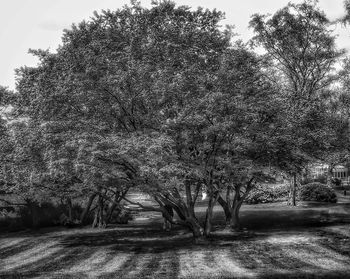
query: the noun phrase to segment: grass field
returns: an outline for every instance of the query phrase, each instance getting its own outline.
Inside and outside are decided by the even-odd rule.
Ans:
[[[293,208],[280,204],[258,205],[246,205],[242,210],[242,224],[246,229],[238,234],[222,231],[223,213],[217,208],[215,218],[215,231],[207,243],[194,245],[190,234],[179,227],[168,233],[162,231],[158,216],[141,216],[130,224],[101,230],[87,228],[79,229],[48,228],[37,231],[28,231],[17,233],[0,234],[0,278],[350,278],[350,203],[332,205],[318,204],[306,204]]]

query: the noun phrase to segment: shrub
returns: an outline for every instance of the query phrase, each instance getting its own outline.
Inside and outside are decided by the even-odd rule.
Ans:
[[[267,203],[275,202],[283,200],[286,200],[288,196],[288,185],[284,184],[261,184],[254,188],[248,195],[246,199],[246,203],[250,204]]]
[[[336,194],[334,190],[326,185],[321,183],[315,182],[314,183],[310,183],[305,185],[301,187],[300,192],[300,200],[305,201],[313,201],[326,202],[330,202],[335,203],[337,200]]]

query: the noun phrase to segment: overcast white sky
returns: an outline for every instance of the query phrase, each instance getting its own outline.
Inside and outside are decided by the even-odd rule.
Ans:
[[[102,9],[109,9],[113,10],[130,3],[128,0],[0,0],[0,85],[6,86],[12,89],[15,87],[14,69],[24,65],[31,66],[36,65],[37,61],[34,57],[28,54],[28,48],[39,49],[49,49],[54,51],[61,42],[62,30],[70,27],[72,23],[77,23],[92,16],[93,11],[99,11]],[[179,5],[186,5],[196,8],[200,6],[211,9],[216,8],[226,13],[226,19],[222,24],[232,24],[236,26],[235,31],[240,34],[243,40],[247,40],[253,35],[248,29],[248,23],[252,14],[257,13],[273,13],[287,4],[290,0],[176,0],[174,1]],[[330,19],[334,19],[344,14],[343,0],[319,0],[319,5],[326,13]],[[338,43],[340,47],[350,49],[350,28],[346,28],[338,26],[335,31],[339,34]],[[143,6],[150,7],[151,0],[140,0]],[[301,2],[301,0],[292,0],[290,2]]]

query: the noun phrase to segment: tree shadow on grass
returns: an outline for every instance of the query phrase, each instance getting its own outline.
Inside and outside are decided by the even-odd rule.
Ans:
[[[311,227],[317,227],[340,224],[350,224],[350,208],[343,211],[332,210],[332,206],[329,208],[323,208],[319,210],[314,208],[303,208],[283,207],[279,209],[269,209],[259,210],[247,208],[241,212],[240,219],[242,227],[252,231],[278,229],[289,230],[294,228]],[[222,228],[225,226],[225,222],[224,215],[220,212],[215,212],[213,224]],[[200,219],[204,218],[202,215]]]
[[[135,278],[152,278],[152,274],[156,271],[160,273],[164,278],[175,278],[179,269],[179,260],[177,256],[176,250],[183,249],[192,243],[192,239],[190,235],[182,235],[177,231],[172,232],[170,236],[164,232],[156,229],[146,229],[143,227],[137,228],[133,231],[127,230],[97,230],[94,232],[75,234],[65,236],[43,237],[42,241],[59,241],[57,245],[59,249],[50,254],[46,257],[42,257],[38,260],[30,260],[30,263],[20,263],[14,268],[2,270],[0,267],[0,278],[31,278],[42,276],[49,278],[68,278],[73,274],[73,278],[87,278],[87,272],[93,273],[95,269],[99,271],[95,277],[106,278]],[[37,240],[32,239],[10,248],[12,249],[5,256],[14,256],[22,252],[29,251],[39,244]],[[115,270],[108,272],[103,270],[104,266],[111,262],[118,265],[119,256],[128,255],[128,257],[122,265]],[[96,254],[103,252],[101,262],[96,261]],[[161,262],[165,262],[169,268],[162,269]]]
[[[306,255],[308,251],[316,256],[324,256],[312,248],[305,248],[308,243],[276,243],[269,242],[269,237],[278,231],[282,240],[284,235],[293,234],[302,235],[308,233],[308,229],[317,228],[312,230],[317,237],[316,244],[323,249],[319,251],[332,251],[348,259],[350,251],[349,238],[337,232],[328,231],[321,228],[325,226],[349,222],[345,214],[337,213],[331,213],[326,210],[315,210],[307,208],[297,210],[286,208],[282,212],[274,209],[260,211],[252,209],[242,210],[242,225],[248,229],[240,234],[214,234],[207,242],[200,245],[194,244],[191,234],[178,227],[169,233],[161,230],[161,218],[148,223],[126,225],[104,230],[93,230],[89,229],[66,231],[62,233],[34,233],[35,237],[21,241],[0,251],[0,261],[25,251],[33,249],[42,241],[54,241],[58,248],[52,252],[28,263],[19,264],[17,268],[9,270],[2,270],[0,265],[0,278],[32,278],[40,276],[44,278],[85,278],[89,276],[97,278],[181,278],[180,273],[181,269],[180,258],[183,254],[191,261],[191,255],[203,255],[202,265],[210,270],[221,264],[217,257],[224,250],[229,259],[239,264],[242,269],[249,271],[254,270],[259,278],[350,278],[350,272],[340,270],[336,272],[323,271],[318,273],[319,266],[295,254],[285,254],[286,249],[300,251]],[[220,229],[224,224],[223,212],[216,212],[214,217],[216,226]],[[341,263],[341,257],[332,259],[330,255],[327,260]],[[196,278],[211,278],[210,272],[207,277],[204,273]],[[30,235],[27,231],[25,235]],[[316,276],[311,271],[315,272]]]
[[[61,245],[67,248],[71,248],[83,246],[90,247],[100,247],[107,246],[113,250],[122,252],[139,251],[139,249],[146,251],[151,248],[156,252],[162,252],[173,251],[173,249],[181,249],[185,247],[193,246],[194,244],[191,234],[186,233],[182,230],[174,230],[170,232],[165,232],[161,230],[149,228],[150,229],[137,228],[133,231],[114,230],[104,231],[103,230],[93,233],[85,233],[68,236],[61,241]]]
[[[310,273],[296,272],[291,272],[287,274],[285,272],[281,272],[273,270],[271,270],[268,274],[264,274],[259,276],[258,278],[261,279],[281,279],[285,278],[292,279],[341,279],[350,278],[350,271],[331,271],[319,273],[319,272]]]
[[[327,249],[336,253],[338,253],[349,258],[350,261],[350,237],[342,234],[338,232],[327,231],[323,230],[317,230],[317,235],[322,237],[316,242],[320,245],[321,245]],[[348,233],[350,230],[350,225],[348,228]],[[349,264],[349,269],[350,267],[350,262]]]
[[[59,242],[60,249],[46,257],[6,272],[0,272],[0,278],[32,278],[40,276],[44,278],[85,278],[89,276],[96,278],[180,278],[180,255],[188,255],[186,259],[191,260],[192,255],[202,254],[202,265],[211,270],[222,264],[217,256],[224,252],[226,257],[236,263],[243,269],[249,271],[256,271],[257,278],[348,278],[348,271],[329,272],[325,270],[318,272],[319,267],[294,254],[286,254],[286,247],[291,251],[307,253],[309,249],[304,247],[303,243],[282,244],[278,243],[272,244],[265,239],[272,234],[247,235],[219,236],[215,236],[206,244],[194,245],[190,234],[178,234],[182,231],[175,231],[169,234],[163,232],[158,229],[136,227],[134,231],[117,229],[113,230],[91,232],[62,236]],[[325,237],[329,236],[335,239],[344,237],[337,233],[322,231]],[[193,276],[192,278],[226,278],[199,273],[198,277]],[[104,254],[100,261],[95,261],[96,253],[100,253],[102,250]],[[32,249],[27,244],[23,241],[23,249]],[[317,256],[319,252],[311,249],[309,252]],[[56,236],[47,240],[58,240]],[[238,278],[246,278],[242,274]],[[80,265],[86,262],[91,264]],[[228,242],[223,244],[223,240]],[[309,271],[314,271],[315,275]]]
[[[27,240],[20,241],[20,242],[10,246],[3,248],[0,249],[1,253],[0,254],[0,260],[4,260],[10,257],[20,253],[26,250],[29,250],[35,248],[38,244],[38,242],[37,241],[33,241],[33,239],[25,239]]]

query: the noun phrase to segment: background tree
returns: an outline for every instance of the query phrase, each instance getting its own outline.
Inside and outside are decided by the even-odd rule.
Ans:
[[[289,3],[286,7],[278,11],[270,18],[255,14],[249,24],[256,34],[252,41],[257,45],[261,46],[266,50],[268,58],[272,60],[281,77],[285,82],[282,93],[286,106],[283,113],[285,126],[285,139],[290,147],[288,156],[283,156],[290,159],[290,163],[285,164],[284,170],[294,177],[291,189],[291,204],[295,205],[295,189],[297,177],[313,156],[312,151],[320,152],[327,144],[326,130],[322,130],[322,123],[318,121],[318,125],[313,125],[320,116],[316,115],[321,105],[319,99],[323,92],[337,77],[334,71],[334,66],[343,53],[335,48],[335,37],[328,28],[330,23],[323,12],[318,9],[315,1],[306,1],[300,4]],[[317,148],[312,148],[311,143],[317,143]]]
[[[280,111],[280,100],[278,93],[263,72],[264,61],[252,52],[247,50],[242,44],[238,44],[223,56],[218,76],[217,89],[221,95],[220,102],[215,105],[212,112],[217,118],[219,125],[222,125],[226,136],[220,155],[217,168],[217,184],[220,190],[219,202],[225,211],[227,225],[234,229],[239,229],[239,211],[246,197],[256,184],[266,180],[271,174],[269,169],[271,165],[268,154],[278,147],[266,136],[276,123],[276,119]]]

